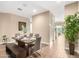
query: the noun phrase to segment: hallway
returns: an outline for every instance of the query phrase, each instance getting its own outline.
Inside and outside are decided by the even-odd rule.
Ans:
[[[54,44],[55,44],[53,48],[55,48],[56,52],[55,55],[56,53],[56,57],[64,57],[62,58],[68,57],[65,50],[65,42],[64,35],[60,35],[57,40],[56,40]]]
[[[57,39],[53,42],[51,47],[49,46],[46,47],[40,50],[41,55],[42,53],[41,57],[45,57],[48,58],[46,57],[50,58],[48,57],[53,58],[60,58],[58,57],[63,58],[68,57],[65,50],[65,42],[64,44],[65,40],[63,35],[62,35],[57,38],[59,39]]]
[[[73,55],[75,56],[70,55],[69,55],[68,51],[65,50],[65,42],[64,35],[60,35],[58,38],[58,39],[55,40],[52,44],[52,46],[48,46],[43,48],[38,51],[39,52],[41,56],[37,55],[38,56],[42,58],[72,58],[76,57],[75,58],[79,57],[79,55]],[[35,55],[36,55],[36,54],[35,53]]]

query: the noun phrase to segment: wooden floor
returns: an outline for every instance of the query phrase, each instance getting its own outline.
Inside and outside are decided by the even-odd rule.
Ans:
[[[6,52],[5,45],[0,45],[0,58],[8,58],[8,54]]]
[[[59,38],[53,42],[52,44],[43,48],[38,51],[40,53],[40,55],[37,54],[34,54],[38,56],[33,56],[38,58],[39,57],[39,58],[79,58],[79,54],[78,53],[75,53],[75,55],[74,56],[69,54],[69,51],[68,50],[65,50],[65,40],[63,34],[62,36],[59,36]],[[40,55],[41,55],[41,56]]]
[[[53,42],[53,41],[52,44],[44,47],[44,46],[39,51],[37,51],[38,53],[35,52],[34,54],[32,54],[31,56],[29,56],[29,58],[79,58],[79,54],[75,54],[73,57],[72,55],[69,55],[68,50],[65,50],[65,43],[64,43],[65,41],[63,36],[60,36],[58,39]],[[0,45],[0,58],[8,58],[8,55],[6,54],[6,51],[5,51],[5,45]],[[38,54],[38,53],[40,53]],[[40,54],[40,55],[39,54]]]

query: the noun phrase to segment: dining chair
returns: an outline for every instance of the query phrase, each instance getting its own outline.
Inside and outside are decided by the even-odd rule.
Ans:
[[[16,37],[22,35],[20,33],[16,33],[15,36]]]
[[[37,37],[35,43],[36,44],[32,44],[34,45],[30,48],[30,54],[34,53],[35,52],[40,55],[40,54],[36,52],[36,51],[40,49],[41,37]]]
[[[38,36],[39,38],[39,34],[35,34],[36,39]]]

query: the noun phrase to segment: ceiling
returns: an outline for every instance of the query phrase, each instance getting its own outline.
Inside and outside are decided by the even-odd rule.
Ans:
[[[62,17],[63,13],[62,11],[64,11],[64,5],[71,3],[73,2],[69,1],[71,2],[67,1],[58,2],[56,1],[0,1],[0,12],[10,13],[15,14],[26,17],[32,17],[30,16],[35,15],[42,12],[50,10],[48,11],[52,12],[55,16],[59,17],[60,13]],[[33,11],[34,9],[37,10],[35,13]],[[18,9],[19,7],[19,11]]]

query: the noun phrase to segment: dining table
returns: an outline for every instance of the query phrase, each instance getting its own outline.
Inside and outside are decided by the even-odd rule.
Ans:
[[[14,41],[15,39],[18,44],[18,46],[22,47],[27,46],[29,48],[26,49],[28,52],[27,56],[28,55],[29,57],[30,53],[30,47],[34,46],[33,42],[34,44],[36,40],[36,37],[27,38],[25,37],[22,39],[18,39],[14,38],[13,37]]]

